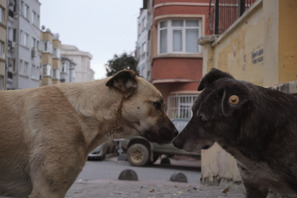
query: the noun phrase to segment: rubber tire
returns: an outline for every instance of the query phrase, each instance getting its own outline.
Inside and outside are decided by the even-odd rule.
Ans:
[[[153,161],[149,160],[148,165],[152,165],[158,160],[160,156],[158,154],[154,154],[153,157]]]
[[[131,166],[145,166],[149,161],[149,151],[147,147],[145,145],[136,143],[136,144],[131,145],[128,149],[127,153],[127,157],[128,161]]]

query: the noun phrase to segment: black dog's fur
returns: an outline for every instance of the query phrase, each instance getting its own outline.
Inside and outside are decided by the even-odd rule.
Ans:
[[[287,94],[274,90],[254,85],[247,82],[235,80],[231,75],[216,69],[212,69],[202,80],[197,90],[204,89],[193,106],[193,117],[183,131],[174,139],[173,144],[177,147],[189,151],[194,151],[202,148],[206,149],[216,142],[223,148],[236,158],[240,172],[246,191],[246,198],[265,198],[270,190],[286,194],[297,194],[297,99],[292,95]]]

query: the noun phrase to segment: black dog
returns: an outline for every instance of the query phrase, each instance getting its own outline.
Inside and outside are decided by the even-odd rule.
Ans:
[[[270,188],[275,192],[286,194],[297,194],[297,100],[293,95],[285,94],[275,90],[265,88],[251,84],[247,82],[235,80],[232,76],[217,69],[212,69],[202,80],[197,90],[204,90],[200,95],[193,106],[193,117],[183,131],[174,139],[173,143],[176,147],[189,151],[196,151],[209,148],[215,142],[235,157],[237,162],[246,191],[246,198],[265,198]]]

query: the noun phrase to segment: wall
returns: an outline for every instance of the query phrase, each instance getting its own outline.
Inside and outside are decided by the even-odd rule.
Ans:
[[[215,36],[204,37],[199,41],[203,46],[203,74],[207,73],[210,69],[214,67],[230,73],[237,79],[248,81],[255,84],[266,87],[276,87],[281,90],[288,90],[289,93],[296,91],[297,67],[297,22],[293,19],[297,18],[297,0],[257,0],[250,9],[245,12],[243,16],[221,35],[217,37]],[[235,159],[217,145],[202,152],[202,181],[206,183],[216,183],[222,180],[227,180],[240,181],[240,178]],[[281,83],[285,85],[278,86]]]

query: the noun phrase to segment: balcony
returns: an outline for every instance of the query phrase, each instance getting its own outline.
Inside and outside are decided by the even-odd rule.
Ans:
[[[209,23],[212,28],[213,26],[212,30],[214,34],[221,34],[233,24],[250,6],[258,0],[213,0],[214,2],[214,6],[213,8],[213,4],[210,3],[209,10]]]

